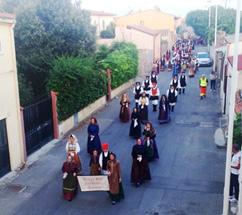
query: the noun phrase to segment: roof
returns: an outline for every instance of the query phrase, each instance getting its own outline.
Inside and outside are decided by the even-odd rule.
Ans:
[[[15,15],[13,14],[6,13],[0,12],[0,18],[3,19],[15,19]]]
[[[127,27],[128,29],[132,29],[142,32],[146,34],[148,34],[152,36],[155,36],[161,33],[161,31],[151,29],[142,25],[128,25]]]
[[[123,17],[131,15],[135,15],[140,13],[152,11],[153,12],[157,12],[171,16],[175,19],[176,16],[172,14],[162,11],[158,8],[153,8],[155,9],[149,9],[134,11],[132,11],[126,15],[122,16],[120,16],[117,18],[122,17]]]
[[[242,71],[242,54],[238,56],[238,66],[237,70],[240,71]],[[229,63],[233,66],[233,56],[229,56],[228,59]]]
[[[91,16],[115,16],[115,14],[110,13],[102,11],[100,11],[88,10],[89,13],[90,11]]]

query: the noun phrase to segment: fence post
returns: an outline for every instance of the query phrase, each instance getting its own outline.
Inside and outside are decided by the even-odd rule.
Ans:
[[[22,138],[23,142],[22,151],[23,149],[22,153],[23,157],[23,162],[26,163],[27,159],[27,153],[26,146],[25,131],[24,117],[23,110],[24,112],[24,108],[20,106],[20,114],[21,126]]]
[[[108,83],[107,88],[107,101],[110,101],[111,99],[111,70],[108,68],[106,71],[107,78],[108,82],[107,85]]]
[[[54,138],[57,139],[59,138],[59,133],[58,120],[57,105],[57,97],[58,93],[53,91],[51,91],[52,108],[52,114],[53,124]]]

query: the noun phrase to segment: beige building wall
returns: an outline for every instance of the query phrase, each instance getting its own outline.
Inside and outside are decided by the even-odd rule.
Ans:
[[[229,44],[228,52],[228,56],[233,56],[234,54],[234,43],[230,43],[232,44]],[[242,54],[242,41],[240,41],[239,44],[239,49],[238,47],[239,54]]]
[[[116,26],[125,27],[128,25],[144,25],[144,26],[154,30],[162,30],[167,29],[175,33],[176,27],[175,18],[174,16],[155,9],[151,9],[151,10],[140,11],[135,13],[124,16],[118,17],[115,18],[115,22]]]
[[[24,161],[24,152],[21,123],[20,112],[19,94],[18,85],[16,63],[15,49],[14,42],[14,35],[13,31],[14,25],[14,19],[3,18],[3,14],[0,14],[0,50],[0,112],[0,120],[6,119],[7,135],[8,139],[10,160],[11,168],[13,170],[19,167]]]

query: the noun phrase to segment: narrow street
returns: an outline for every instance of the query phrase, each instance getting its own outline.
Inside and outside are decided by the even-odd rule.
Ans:
[[[101,131],[100,137],[102,142],[108,142],[112,151],[116,153],[118,159],[121,163],[123,184],[125,193],[125,200],[112,207],[107,192],[79,192],[76,198],[71,202],[65,201],[62,197],[62,178],[61,167],[65,157],[65,139],[59,143],[30,167],[22,172],[11,184],[27,186],[22,192],[16,192],[9,186],[0,189],[0,199],[1,215],[86,215],[90,214],[95,215],[113,214],[118,215],[136,215],[140,214],[169,215],[220,215],[222,208],[225,154],[225,150],[217,148],[214,143],[213,135],[219,124],[219,102],[218,95],[209,91],[206,100],[200,100],[198,84],[198,79],[202,73],[209,75],[211,68],[201,68],[195,78],[189,79],[185,95],[179,95],[177,104],[175,108],[175,112],[171,114],[171,123],[160,125],[157,119],[159,113],[153,113],[150,106],[149,117],[155,127],[157,134],[156,138],[160,159],[150,163],[152,180],[138,188],[134,187],[130,182],[131,161],[131,150],[135,141],[128,136],[130,123],[126,124],[120,123],[118,118],[119,110],[119,98],[110,102],[108,106],[96,114]],[[74,131],[78,138],[81,148],[80,155],[84,169],[84,174],[89,175],[89,157],[86,151],[87,125]],[[159,86],[161,94],[165,93],[170,83],[171,73],[165,72],[159,74]],[[129,95],[132,100],[132,108],[134,105],[132,90],[130,88]]]

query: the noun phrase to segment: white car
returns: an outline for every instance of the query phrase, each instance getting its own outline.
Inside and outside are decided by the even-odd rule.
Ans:
[[[213,65],[213,61],[212,60],[207,52],[197,52],[196,57],[198,61],[200,67],[201,66],[211,66]]]

